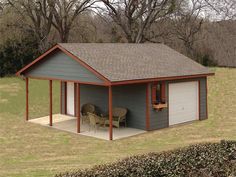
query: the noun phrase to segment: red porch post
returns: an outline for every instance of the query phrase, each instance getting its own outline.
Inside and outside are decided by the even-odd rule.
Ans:
[[[62,114],[62,88],[63,86],[62,81],[60,81],[60,114]]]
[[[52,80],[49,80],[49,92],[50,102],[49,109],[50,109],[49,111],[50,115],[49,113],[50,121],[50,126],[52,126]]]
[[[206,85],[205,83],[206,89],[206,117],[208,120],[208,82],[207,77],[205,77],[206,81]]]
[[[77,104],[77,133],[80,133],[80,85],[78,82],[77,89],[77,101],[78,99]]]
[[[26,113],[25,118],[27,122],[29,118],[29,108],[28,110],[29,103],[28,96],[29,90],[28,86],[29,80],[26,76],[25,80],[26,86]]]
[[[113,132],[112,117],[112,88],[113,87],[109,86],[109,140],[113,140]]]
[[[64,95],[64,107],[65,111],[64,112],[66,116],[67,114],[67,82],[64,82],[65,86],[63,87],[65,88]]]

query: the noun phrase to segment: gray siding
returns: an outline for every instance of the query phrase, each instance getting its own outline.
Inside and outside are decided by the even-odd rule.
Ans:
[[[168,108],[165,108],[160,111],[157,111],[152,108],[151,97],[151,86],[152,86],[150,83],[150,90],[149,95],[150,93],[149,99],[150,97],[149,102],[150,118],[150,130],[160,129],[163,128],[168,127]],[[167,81],[166,83],[166,100],[168,100],[168,94],[167,85]]]
[[[80,85],[80,102],[81,108],[83,104],[90,103],[95,105],[99,107],[100,109],[99,111],[102,113],[106,113],[108,110],[108,88],[106,87],[101,86],[85,85]]]
[[[103,81],[90,71],[89,70],[85,68],[76,61],[60,51],[55,52],[55,53],[48,56],[42,61],[37,64],[28,71],[26,71],[25,75],[28,76],[36,77],[51,78],[63,80],[77,80],[83,82],[90,82],[103,83]]]
[[[207,94],[206,83],[207,85],[206,81],[207,82],[206,78],[202,78],[201,80],[200,78],[200,120],[204,120],[207,119]]]
[[[82,85],[81,83],[80,88],[80,111],[83,104],[90,103],[96,105],[101,109],[98,110],[102,113],[106,113],[108,110],[108,88],[106,87],[100,86],[86,85]],[[65,94],[65,82],[63,82],[62,93],[62,114],[65,114],[65,102],[64,98]],[[75,95],[75,100],[77,104],[77,101],[78,97],[76,96]],[[77,105],[75,111],[77,114]]]
[[[65,82],[62,82],[61,93],[61,113],[64,114],[65,114],[65,105],[64,107],[65,99]]]
[[[145,130],[146,128],[146,85],[142,84],[137,84],[133,85],[129,85],[117,86],[113,87],[113,106],[116,107],[124,107],[128,109],[127,119],[127,123],[128,127],[136,128]]]
[[[146,130],[146,84],[136,84],[132,85],[113,86],[113,107],[124,107],[128,109],[127,120],[128,127],[136,128]],[[108,112],[108,89],[107,87],[87,85],[81,85],[80,87],[81,101],[80,99],[81,106],[86,103],[91,103],[97,105],[100,109],[100,111],[104,113]],[[154,130],[164,128],[169,126],[168,115],[168,108],[165,108],[161,111],[156,111],[152,108],[151,99],[151,83],[150,86],[149,98],[150,114],[150,130]],[[166,81],[166,99],[168,102],[168,84],[178,82],[193,81],[200,80],[200,120],[207,119],[207,111],[206,98],[207,94],[206,89],[206,78],[201,78],[199,79],[184,80],[174,81]],[[62,93],[62,112],[64,112],[64,93]]]
[[[199,116],[200,120],[208,119],[207,118],[207,100],[206,102],[207,97],[206,82],[206,78],[200,78],[198,79],[192,79],[173,81],[167,81],[166,84],[166,95],[167,101],[169,100],[168,95],[169,91],[168,88],[168,84],[171,83],[183,82],[190,81],[200,81],[200,92],[199,90],[200,96],[200,118]],[[164,128],[169,126],[169,120],[168,122],[169,117],[168,112],[169,111],[168,108],[165,108],[161,111],[157,111],[153,110],[151,102],[151,99],[150,102],[150,129],[152,130]],[[150,99],[151,97],[151,92],[150,94]]]
[[[145,130],[146,124],[146,100],[145,102],[146,96],[146,85],[129,85],[127,86],[117,86],[113,87],[113,107],[123,107],[128,109],[127,120],[127,126],[130,127],[134,128],[143,129]],[[100,112],[103,113],[107,113],[108,111],[108,89],[107,87],[88,85],[81,85],[80,88],[80,100],[81,108],[83,104],[90,103],[95,105],[98,106]],[[65,109],[64,106],[64,99],[62,99],[62,106],[63,114]],[[64,95],[64,93],[61,94]]]

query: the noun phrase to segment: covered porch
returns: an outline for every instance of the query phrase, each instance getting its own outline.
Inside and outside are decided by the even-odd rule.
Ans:
[[[135,84],[119,83],[113,84],[110,79],[101,74],[85,62],[59,45],[56,45],[31,63],[20,70],[17,74],[25,80],[26,94],[26,111],[25,120],[36,123],[79,134],[86,135],[109,140],[117,139],[135,135],[144,132],[149,129],[150,120],[149,119],[149,83],[141,84]],[[46,80],[48,81],[48,116],[34,119],[33,121],[29,114],[29,107],[32,107],[29,103],[29,85],[31,79]],[[89,131],[88,125],[82,124],[82,112],[81,112],[83,105],[91,103],[100,110],[92,113],[96,114],[101,117],[106,116],[106,126],[100,128],[96,132],[92,130]],[[115,120],[118,116],[114,116],[113,111],[116,108],[122,108],[127,109],[127,114],[125,123],[125,127],[121,127],[114,124]],[[55,114],[53,106],[55,103],[53,99],[54,91],[54,81],[60,81],[60,111]],[[111,70],[110,74],[114,74]]]
[[[72,133],[77,133],[77,119],[76,117],[60,114],[54,114],[53,117],[53,126],[49,126],[49,116],[42,117],[29,120],[29,122],[37,124],[44,126],[51,127],[60,130]],[[80,123],[80,135],[84,135],[86,136],[93,137],[106,140],[109,140],[108,131],[109,127],[104,127],[100,126],[97,130],[91,129],[89,128],[89,124],[85,123],[82,123],[82,120]],[[134,136],[140,134],[147,132],[145,131],[140,129],[125,127],[122,127],[118,128],[114,128],[113,131],[113,140]]]
[[[49,115],[37,118],[29,116],[29,107],[31,106],[29,103],[29,85],[31,79],[39,79],[37,78],[25,78],[26,88],[26,121],[44,126],[51,127],[56,129],[87,136],[107,140],[114,140],[134,136],[146,132],[144,122],[146,121],[145,114],[142,109],[136,108],[137,104],[145,104],[145,95],[143,92],[147,85],[136,85],[118,86],[114,87],[101,85],[79,83],[68,81],[62,81],[54,79],[54,81],[60,81],[60,112],[53,112],[53,104],[56,104],[53,100],[53,84],[53,80],[43,79],[48,81],[48,89],[49,94],[48,99],[49,103],[48,107]],[[102,124],[99,123],[94,129],[89,122],[84,122],[84,117],[82,113],[82,107],[88,103],[92,103],[103,113],[105,117],[101,117],[97,114],[101,119],[105,119],[106,123]],[[125,120],[126,123],[120,122],[119,127],[113,122],[115,119],[113,109],[122,107],[128,110]],[[143,99],[141,99],[136,96],[143,95]],[[135,87],[137,90],[133,91]]]

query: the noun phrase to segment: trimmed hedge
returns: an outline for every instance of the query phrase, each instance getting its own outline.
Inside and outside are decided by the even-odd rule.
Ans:
[[[151,153],[144,155],[140,155],[127,158],[111,164],[103,165],[96,166],[90,169],[80,170],[76,172],[67,172],[63,174],[59,174],[54,177],[121,177],[125,176],[138,177],[140,176],[145,177],[174,177],[178,176],[185,177],[232,177],[236,176],[236,141],[222,141],[219,143],[210,143],[193,145],[188,147],[172,151],[165,152],[161,153]]]

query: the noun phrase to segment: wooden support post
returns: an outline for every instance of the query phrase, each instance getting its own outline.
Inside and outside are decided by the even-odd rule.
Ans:
[[[146,130],[148,131],[150,128],[150,110],[149,106],[150,102],[150,96],[149,92],[150,88],[150,84],[148,83],[147,82],[146,91]]]
[[[206,87],[206,119],[208,119],[208,81],[206,76],[205,80],[206,78],[206,85],[205,83]]]
[[[50,123],[49,123],[51,127],[52,125],[52,80],[49,80],[49,93],[50,101],[49,105],[50,103],[49,107],[49,111]]]
[[[27,122],[29,119],[29,95],[28,97],[29,91],[29,79],[27,78],[25,78],[26,88],[26,113],[25,118]]]
[[[80,133],[80,84],[78,84],[77,87],[77,133]]]
[[[201,82],[202,81],[198,80],[198,119],[196,120],[201,120],[201,104],[200,106],[201,100],[201,91],[200,93],[201,89]]]
[[[60,114],[62,114],[62,93],[63,87],[62,89],[63,85],[62,81],[60,81]]]
[[[112,88],[113,87],[109,86],[109,140],[113,140],[113,132],[112,117]]]
[[[65,111],[64,112],[66,116],[67,114],[67,82],[64,82],[65,86],[64,84],[64,107]]]

